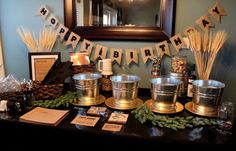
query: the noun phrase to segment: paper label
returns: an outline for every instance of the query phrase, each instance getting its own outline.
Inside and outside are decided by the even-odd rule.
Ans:
[[[87,116],[83,116],[79,115],[80,116],[76,116],[71,122],[71,124],[76,124],[85,126],[89,126],[94,127],[96,123],[97,123],[100,118],[100,117]]]
[[[116,113],[112,113],[109,119],[108,118],[108,122],[120,123],[125,124],[127,122],[128,116],[130,114]]]
[[[96,115],[102,115],[99,113],[104,112],[105,112],[107,108],[105,107],[101,107],[94,106],[90,107],[90,108],[87,112],[87,114]]]
[[[105,123],[102,128],[102,130],[104,130],[116,132],[121,130],[122,126],[123,125],[117,124]]]

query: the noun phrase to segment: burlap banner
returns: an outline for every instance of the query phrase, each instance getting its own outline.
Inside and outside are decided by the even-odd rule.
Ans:
[[[48,25],[51,25],[55,30],[56,28],[56,27],[59,22],[57,18],[52,14],[51,13],[47,21]]]
[[[221,21],[221,16],[223,16],[227,15],[223,7],[222,8],[218,2],[213,6],[213,7],[208,10],[208,13],[212,15],[216,20],[217,21],[220,23]]]
[[[115,61],[116,62],[120,65],[121,64],[122,54],[122,49],[118,48],[111,48],[111,56],[110,57],[112,60],[113,63]]]
[[[62,24],[61,23],[57,29],[57,32],[60,37],[61,41],[65,39],[64,38],[66,34],[69,30],[69,29]]]
[[[131,62],[133,62],[137,64],[138,64],[138,53],[136,49],[125,49],[126,57],[126,62],[128,66]]]
[[[100,45],[96,45],[95,53],[94,56],[94,60],[97,60],[100,56],[100,59],[105,59],[107,54],[107,50],[108,48],[104,46]]]
[[[162,41],[164,42],[161,42],[155,45],[155,46],[157,50],[157,54],[162,58],[165,53],[166,55],[170,56],[170,52],[169,47],[167,41]]]
[[[213,22],[209,19],[207,15],[205,15],[201,16],[197,21],[196,19],[196,23],[204,32],[208,32],[209,28],[213,28],[214,26]]]
[[[184,31],[184,35],[187,36],[188,36],[189,33],[193,31],[197,30],[196,27],[192,25],[193,26],[190,26],[186,29]]]
[[[46,23],[54,27],[57,31],[59,38],[60,36],[61,41],[64,40],[66,35],[68,35],[67,41],[66,41],[65,45],[72,45],[72,48],[75,49],[81,39],[79,35],[71,31],[66,27],[62,24],[60,24],[58,20],[54,15],[50,13],[49,9],[45,5],[41,5],[36,14],[39,15],[46,21]],[[183,39],[182,34],[186,36],[190,32],[198,29],[193,25],[185,29],[183,33],[179,33],[173,36],[169,39],[172,43],[168,43],[167,41],[163,41],[159,43],[155,44],[155,48],[157,51],[157,55],[162,57],[165,53],[167,56],[171,56],[169,46],[169,44],[172,44],[175,49],[177,53],[183,48],[187,48],[186,45],[186,38]],[[211,20],[209,16],[210,14],[217,22],[221,23],[221,16],[225,16],[227,14],[223,7],[218,2],[208,9],[207,13],[199,18],[195,22],[204,32],[208,32],[209,28],[214,27],[214,23]],[[85,51],[91,56],[93,48],[95,49],[94,54],[94,61],[98,58],[105,59],[108,51],[108,47],[97,44],[85,39],[84,38],[79,51]],[[128,65],[132,62],[138,64],[138,54],[139,54],[137,49],[129,49],[125,49],[126,61]],[[141,54],[143,62],[145,63],[149,60],[153,60],[154,55],[154,51],[151,45],[140,49]],[[122,53],[123,53],[121,48],[110,48],[110,58],[119,64],[121,64],[122,58]]]
[[[45,21],[47,17],[50,13],[50,12],[45,5],[44,5],[40,6],[40,7],[37,12],[36,15],[38,15],[42,16],[42,17]]]
[[[178,34],[170,38],[170,40],[172,44],[177,52],[178,53],[181,48],[185,46],[185,44],[183,39],[181,35],[182,34]]]
[[[141,53],[143,58],[143,62],[146,63],[149,58],[151,61],[152,61],[154,57],[153,48],[151,47],[143,47],[145,48],[141,48]]]
[[[85,52],[90,56],[92,48],[93,48],[94,43],[88,40],[84,39],[80,48],[80,52]]]
[[[68,45],[72,45],[72,48],[75,49],[80,39],[80,36],[73,32],[71,32],[70,35],[65,44],[67,46]]]

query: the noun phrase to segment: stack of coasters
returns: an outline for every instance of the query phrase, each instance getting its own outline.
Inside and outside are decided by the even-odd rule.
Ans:
[[[119,113],[112,113],[109,119],[108,118],[108,122],[114,123],[125,124],[126,124],[126,123],[128,119],[129,114]]]
[[[96,115],[100,116],[101,114],[106,112],[107,108],[108,107],[103,107],[91,106],[89,110],[88,109],[87,114],[92,115]]]
[[[102,130],[104,130],[116,132],[121,131],[121,130],[123,126],[122,124],[126,124],[126,123],[128,119],[129,114],[118,113],[114,113],[114,111],[110,116],[108,120],[109,123],[105,123],[102,128]]]
[[[77,124],[75,125],[79,124],[77,125],[89,126],[94,127],[100,118],[101,117],[86,116],[83,115],[79,115],[75,117],[71,122],[71,124]]]
[[[116,132],[120,131],[123,125],[119,124],[105,123],[102,128],[102,130],[111,131]]]

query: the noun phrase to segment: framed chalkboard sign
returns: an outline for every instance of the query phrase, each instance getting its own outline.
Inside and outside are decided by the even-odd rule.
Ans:
[[[30,78],[34,81],[42,81],[49,71],[53,65],[56,61],[58,58],[60,61],[61,54],[60,56],[60,52],[33,52],[35,53],[30,53],[28,54],[29,60],[29,64]]]

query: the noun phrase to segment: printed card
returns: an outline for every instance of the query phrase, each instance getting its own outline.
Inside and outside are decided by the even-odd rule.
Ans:
[[[105,123],[102,128],[102,130],[111,131],[116,132],[121,130],[122,126],[121,124],[117,124]]]
[[[127,121],[129,114],[117,113],[115,113],[113,112],[108,120],[108,122],[118,123],[125,124]]]
[[[96,123],[97,123],[100,118],[101,117],[86,116],[79,115],[75,117],[71,122],[71,124],[76,124],[85,126],[89,126],[94,127]]]
[[[94,106],[90,107],[90,108],[87,112],[87,114],[94,115],[101,115],[101,112],[105,112],[107,108],[105,107],[101,107]]]

